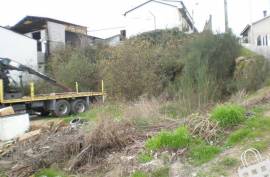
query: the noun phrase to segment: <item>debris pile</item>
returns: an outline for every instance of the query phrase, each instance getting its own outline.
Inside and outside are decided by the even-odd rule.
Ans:
[[[133,142],[134,129],[132,127],[129,123],[120,123],[105,119],[97,123],[95,127],[91,131],[86,132],[87,127],[79,128],[75,128],[60,122],[58,124],[54,124],[50,129],[42,129],[34,130],[17,139],[17,140],[9,149],[5,154],[0,156],[0,164],[4,162],[9,162],[8,173],[9,176],[24,177],[30,176],[42,168],[47,168],[54,165],[71,172],[86,172],[87,168],[85,166],[93,165],[101,162],[107,154],[120,151],[120,150]]]

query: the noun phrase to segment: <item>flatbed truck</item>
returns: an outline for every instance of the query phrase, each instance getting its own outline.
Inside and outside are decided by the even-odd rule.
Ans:
[[[53,79],[26,66],[15,62],[10,59],[4,58],[0,58],[0,109],[11,105],[16,112],[26,111],[30,113],[37,112],[44,116],[51,114],[58,117],[62,116],[66,116],[70,114],[75,114],[84,112],[89,109],[90,105],[96,100],[101,97],[104,102],[105,95],[103,81],[101,81],[101,92],[79,92],[78,85],[76,82],[76,91],[74,92],[70,89],[59,83]],[[9,81],[6,74],[8,70],[14,70],[26,72],[37,76],[52,84],[62,88],[66,91],[62,93],[39,94],[35,94],[35,88],[33,82],[30,83],[30,95],[24,95],[20,92],[10,91],[9,86],[8,88]]]

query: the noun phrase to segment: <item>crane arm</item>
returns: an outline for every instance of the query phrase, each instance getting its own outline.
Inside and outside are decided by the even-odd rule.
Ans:
[[[59,83],[55,80],[44,74],[33,69],[29,67],[14,61],[8,58],[0,58],[0,69],[3,70],[15,70],[24,72],[28,72],[28,73],[36,76],[52,84],[65,90],[66,91],[71,91],[71,89],[67,87],[62,84]]]

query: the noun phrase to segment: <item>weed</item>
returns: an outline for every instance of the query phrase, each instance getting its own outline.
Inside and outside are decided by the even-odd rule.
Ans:
[[[54,169],[42,169],[42,170],[33,176],[38,177],[67,177],[64,173],[58,170]]]
[[[203,144],[199,144],[201,145],[197,145],[193,147],[192,147],[189,155],[192,160],[193,163],[197,165],[200,165],[209,161],[213,159],[217,154],[221,152],[221,149],[219,147]]]
[[[161,168],[153,172],[152,171],[151,177],[169,177],[169,168],[168,167],[165,167]]]
[[[252,143],[251,142],[251,147],[256,149],[260,151],[262,151],[266,149],[267,149],[268,145],[269,147],[269,142],[267,141],[256,141]]]
[[[148,177],[148,175],[144,172],[140,171],[136,171],[130,176],[133,177]]]
[[[212,119],[217,121],[223,127],[229,127],[237,125],[242,122],[245,118],[244,112],[245,114],[245,109],[242,107],[238,105],[232,104],[226,104],[224,105],[220,105],[216,106],[212,112],[211,117]]]
[[[252,131],[249,129],[241,128],[243,129],[240,129],[236,131],[229,135],[229,137],[228,137],[226,145],[229,146],[235,145],[236,144],[240,142],[245,139],[248,135],[250,135]]]
[[[152,155],[148,152],[144,152],[140,153],[138,157],[138,161],[141,163],[146,163],[152,161],[153,159]]]
[[[181,114],[179,111],[179,105],[178,105],[175,103],[169,103],[171,104],[167,104],[163,106],[160,110],[161,113],[171,118],[175,118],[174,119],[178,118],[179,114],[180,116]]]
[[[150,150],[157,150],[163,148],[173,148],[171,149],[183,148],[187,147],[190,143],[191,141],[191,137],[186,127],[181,127],[172,132],[168,132],[164,131],[155,136],[150,139],[147,140],[146,144],[146,148]]]
[[[225,157],[220,163],[220,165],[221,165],[225,167],[236,167],[234,166],[238,165],[239,161],[237,159],[229,157]]]

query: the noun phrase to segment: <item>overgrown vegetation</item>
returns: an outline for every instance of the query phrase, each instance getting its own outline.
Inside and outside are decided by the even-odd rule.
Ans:
[[[213,159],[217,154],[221,152],[221,149],[218,147],[204,144],[203,142],[202,144],[196,145],[193,147],[192,147],[189,155],[191,158],[193,163],[197,165],[199,165],[209,161]]]
[[[146,148],[150,150],[157,150],[163,148],[168,148],[175,149],[188,147],[188,146],[191,142],[192,138],[189,133],[188,129],[185,127],[181,127],[172,132],[167,132],[165,131],[161,132],[157,135],[146,141]]]
[[[190,160],[193,165],[200,165],[212,160],[222,151],[224,146],[227,148],[248,140],[247,146],[264,149],[268,146],[267,141],[256,141],[257,136],[265,136],[266,129],[270,126],[269,120],[257,114],[247,120],[245,107],[232,103],[220,104],[213,108],[208,116],[207,111],[218,102],[223,102],[232,94],[236,92],[246,93],[256,90],[265,84],[268,74],[268,62],[262,57],[242,48],[235,36],[229,33],[225,34],[219,34],[205,33],[188,35],[180,32],[176,29],[145,33],[133,37],[114,47],[104,46],[87,47],[81,49],[67,48],[53,55],[48,66],[50,73],[58,80],[71,88],[75,88],[75,82],[79,83],[80,91],[91,90],[99,90],[101,78],[105,81],[105,87],[110,103],[101,107],[95,107],[89,112],[79,115],[94,124],[91,134],[84,139],[84,149],[87,153],[77,154],[78,158],[72,160],[70,169],[71,173],[87,165],[89,158],[91,162],[99,160],[97,156],[103,158],[105,153],[109,153],[123,148],[133,142],[135,133],[143,134],[140,138],[147,138],[147,130],[154,129],[154,135],[146,140],[145,151],[138,154],[137,161],[142,165],[153,160],[153,154],[164,150],[178,154],[178,150],[183,150],[184,157]],[[134,177],[167,177],[169,169],[166,167],[150,172],[136,171],[130,176]],[[220,167],[229,169],[238,164],[237,160],[230,158],[224,158],[213,171],[218,171],[218,175],[226,174]],[[39,174],[54,174],[50,169],[44,169]],[[182,118],[194,112],[201,112],[187,117],[184,127]],[[173,122],[175,126],[168,126],[168,122]],[[70,116],[65,121],[70,121]],[[245,57],[239,59],[239,55]]]
[[[220,105],[216,106],[212,112],[211,117],[212,119],[217,121],[222,127],[231,127],[237,125],[242,122],[245,118],[245,109],[242,107],[238,105],[230,104],[226,104],[224,105]]]

